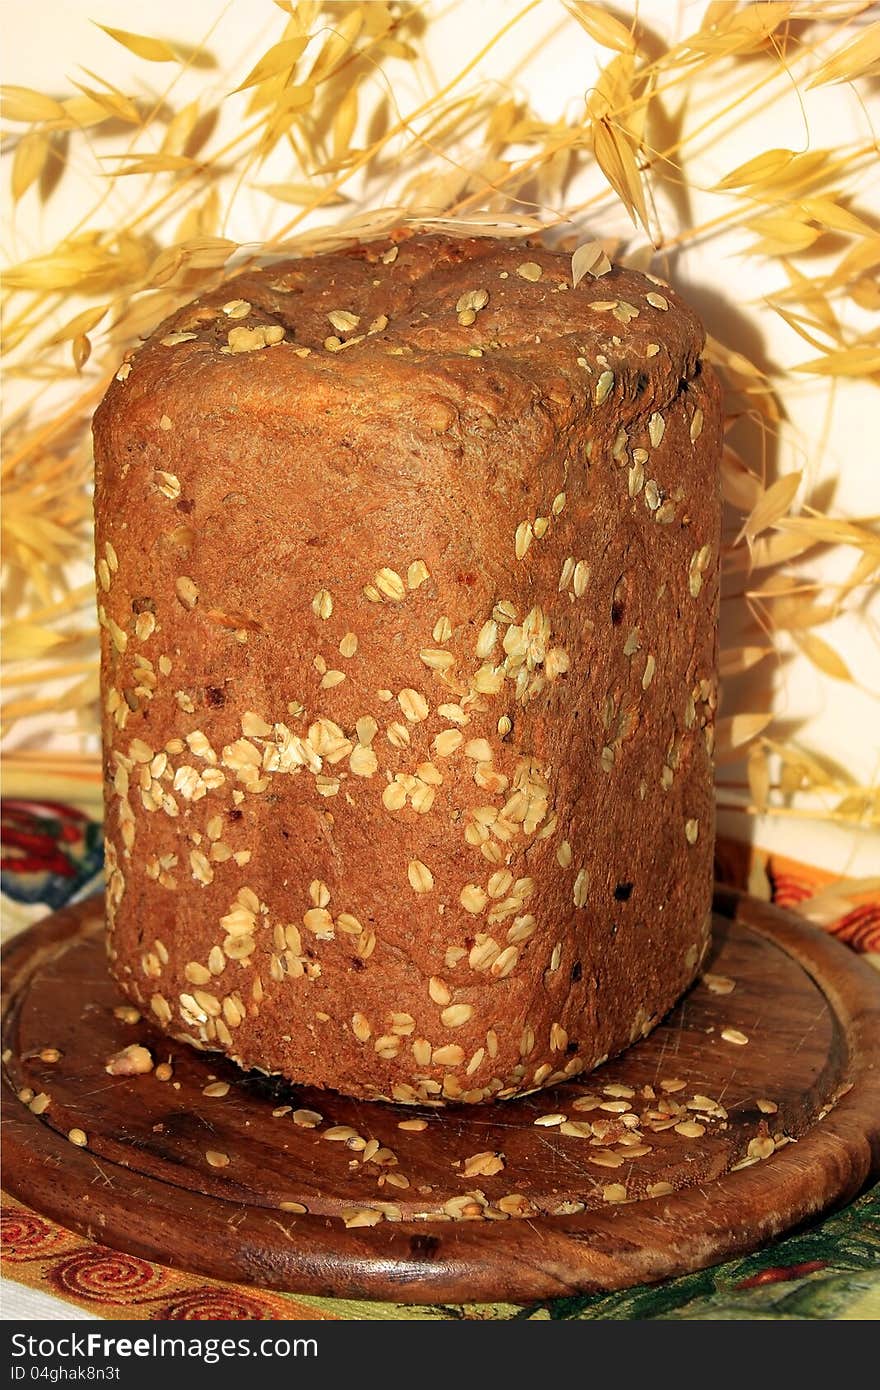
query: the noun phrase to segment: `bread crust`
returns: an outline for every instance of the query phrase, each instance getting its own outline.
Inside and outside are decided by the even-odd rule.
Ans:
[[[522,243],[420,236],[366,245],[248,273],[179,311],[123,366],[95,417],[97,567],[102,646],[110,965],[125,992],[174,1035],[298,1082],[414,1104],[504,1098],[590,1069],[650,1029],[693,981],[708,940],[713,834],[712,762],[718,601],[720,402],[697,319],[672,291],[622,268],[572,288],[569,257]]]

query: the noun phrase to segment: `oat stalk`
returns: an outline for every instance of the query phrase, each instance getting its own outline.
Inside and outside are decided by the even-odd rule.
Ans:
[[[723,342],[708,345],[727,387],[724,701],[724,718],[740,722],[729,754],[746,779],[731,783],[726,759],[719,768],[719,801],[745,811],[876,825],[880,789],[851,783],[816,753],[775,736],[775,676],[784,681],[784,656],[797,651],[817,668],[833,700],[836,684],[858,681],[822,630],[846,613],[863,614],[880,572],[878,520],[826,513],[795,471],[780,476],[768,462],[793,435],[799,392],[880,380],[876,339],[853,326],[880,306],[878,217],[863,205],[862,184],[878,153],[873,138],[843,150],[823,147],[817,131],[802,152],[762,147],[710,191],[718,210],[697,225],[667,209],[666,189],[684,209],[695,159],[748,113],[772,113],[778,99],[822,84],[849,83],[866,95],[877,70],[877,28],[866,0],[842,3],[707,4],[700,25],[663,50],[642,29],[637,9],[529,0],[495,33],[478,33],[451,80],[424,99],[405,94],[427,81],[424,34],[438,18],[431,4],[261,4],[277,23],[269,49],[234,73],[217,74],[207,37],[185,49],[160,37],[107,28],[108,41],[127,48],[143,99],[85,72],[64,96],[12,86],[4,92],[4,152],[14,207],[31,219],[80,163],[99,168],[107,188],[58,241],[7,267],[4,279],[5,367],[10,382],[27,384],[31,399],[5,419],[3,461],[4,729],[8,786],[89,798],[98,790],[96,655],[90,565],[90,414],[124,353],[171,311],[253,255],[226,235],[237,199],[247,187],[265,199],[264,247],[313,252],[382,233],[401,223],[494,235],[539,234],[591,243],[590,262],[606,253],[663,275],[669,254],[739,228],[744,235],[740,257],[776,263],[777,289],[753,314],[779,317],[804,345],[796,370],[771,375]],[[543,119],[504,81],[480,88],[476,70],[494,61],[501,40],[539,5],[602,63],[598,82],[554,120]],[[831,548],[850,555],[847,577],[824,583],[810,572],[811,561]],[[49,757],[39,746],[61,717],[76,749]],[[198,77],[201,93],[185,103],[178,95],[183,74]],[[269,179],[263,167],[281,152],[289,172]],[[236,116],[232,134],[215,133],[213,122],[229,110]],[[811,257],[827,246],[832,259],[815,275]],[[617,211],[622,207],[633,229],[621,241]],[[596,188],[586,198],[575,189],[585,173]],[[528,92],[529,65],[517,77],[517,92]]]

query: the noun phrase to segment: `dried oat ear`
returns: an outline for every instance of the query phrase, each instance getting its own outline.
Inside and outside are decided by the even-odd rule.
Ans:
[[[718,290],[763,338],[780,322],[804,344],[791,369],[768,376],[731,343],[708,339],[708,358],[724,375],[729,433],[722,472],[735,543],[725,546],[732,624],[722,660],[731,698],[743,687],[732,678],[792,644],[824,681],[852,683],[856,674],[822,629],[876,584],[876,539],[869,524],[825,516],[798,476],[774,477],[774,460],[803,445],[804,377],[847,412],[846,393],[877,372],[876,348],[856,316],[873,307],[874,229],[848,195],[876,156],[870,140],[835,149],[813,128],[804,151],[767,147],[780,75],[798,93],[845,83],[866,91],[876,62],[876,31],[862,23],[864,5],[813,0],[793,26],[786,6],[706,6],[663,36],[646,33],[636,10],[618,19],[595,4],[571,6],[563,17],[573,51],[594,48],[601,71],[588,95],[550,126],[534,118],[528,93],[545,57],[538,47],[522,69],[517,100],[488,101],[467,87],[475,53],[466,54],[449,87],[416,101],[420,138],[399,72],[421,62],[433,30],[425,13],[354,7],[343,21],[316,5],[291,39],[286,14],[250,72],[236,71],[218,91],[208,35],[191,47],[105,26],[100,41],[128,65],[186,62],[187,98],[176,107],[175,85],[153,106],[131,96],[139,77],[50,94],[19,84],[4,89],[4,116],[15,132],[10,185],[17,221],[35,253],[5,271],[6,285],[19,293],[5,348],[14,374],[51,379],[61,407],[16,410],[6,423],[8,544],[5,561],[23,605],[5,634],[6,727],[26,719],[48,736],[59,710],[93,723],[93,682],[69,633],[90,630],[92,601],[62,558],[90,559],[90,419],[105,374],[126,383],[142,342],[188,298],[199,297],[166,329],[171,351],[191,345],[210,325],[233,360],[263,359],[281,346],[308,359],[296,298],[308,286],[301,262],[279,268],[278,260],[346,247],[378,277],[394,269],[417,227],[446,234],[437,268],[467,265],[473,236],[488,258],[495,239],[522,238],[508,276],[538,288],[547,274],[539,250],[524,239],[546,232],[546,211],[526,213],[516,195],[532,191],[560,225],[591,226],[562,242],[568,262],[556,292],[573,298],[609,281],[620,238],[602,235],[609,197],[638,227],[627,264],[648,271],[675,252],[686,278],[688,250],[739,229],[729,285]],[[754,680],[754,705],[734,730],[748,767],[719,768],[719,793],[727,811],[817,817],[860,825],[875,812],[876,791],[780,738],[772,726],[772,682]],[[247,320],[258,298],[228,285],[209,306],[203,296],[253,260],[254,246],[238,246],[225,235],[244,183],[240,177],[294,132],[303,169],[248,193],[267,209],[264,282],[289,298],[291,311],[283,321],[269,302],[259,323]],[[95,133],[102,142],[119,221],[108,237],[100,200],[43,244],[42,204],[72,176]],[[643,399],[666,348],[663,324],[677,296],[654,279],[644,297],[604,290],[594,308],[627,329],[652,311],[657,325],[627,390]],[[101,776],[93,753],[45,757],[7,750],[15,777],[64,799],[73,784],[96,804]],[[708,137],[721,175],[707,198],[706,223],[685,224],[653,196],[657,179],[672,171],[684,190]],[[390,299],[371,320],[342,301],[335,290],[321,307],[321,340],[349,354],[354,337],[396,327]],[[654,107],[690,95],[674,135],[651,146]],[[490,294],[466,329],[479,331],[492,318],[495,286],[481,269],[479,282],[457,286],[449,310],[469,291]],[[802,566],[832,543],[852,558],[831,584]],[[747,305],[741,292],[755,258],[777,273],[769,296]],[[585,143],[603,187],[585,204],[577,186]],[[735,161],[724,154],[730,137],[739,144],[744,109],[754,146]],[[518,14],[497,33],[468,30],[474,49],[496,46]],[[155,484],[181,503],[179,478],[159,464]],[[632,458],[631,496],[650,486],[643,460]],[[612,389],[613,363],[590,380],[600,402]],[[230,145],[218,116],[227,102],[240,120]],[[522,316],[531,337],[542,330],[534,303]],[[47,712],[40,686],[50,673],[58,689]],[[486,364],[493,352],[473,342],[465,351]],[[741,589],[738,578],[755,569],[757,582]],[[829,255],[816,274],[816,249]]]

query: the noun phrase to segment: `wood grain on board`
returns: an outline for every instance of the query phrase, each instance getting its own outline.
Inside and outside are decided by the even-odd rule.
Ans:
[[[702,981],[651,1035],[588,1077],[508,1103],[437,1110],[373,1104],[291,1086],[189,1048],[113,1012],[122,1002],[106,970],[99,897],[53,915],[10,942],[5,953],[3,1127],[6,1189],[67,1227],[134,1254],[218,1278],[316,1294],[418,1301],[526,1300],[658,1280],[752,1249],[793,1225],[855,1194],[880,1162],[880,980],[844,948],[785,912],[731,892],[718,892],[713,953]],[[128,1077],[107,1074],[107,1059],[135,1042],[172,1068]]]

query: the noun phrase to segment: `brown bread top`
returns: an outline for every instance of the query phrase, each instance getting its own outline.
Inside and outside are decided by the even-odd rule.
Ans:
[[[671,290],[623,269],[571,286],[570,257],[519,243],[414,236],[250,271],[180,311],[121,370],[96,417],[98,573],[103,631],[112,967],[126,989],[171,1030],[297,1080],[406,1101],[502,1097],[585,1070],[654,1023],[693,977],[703,948],[710,889],[720,424],[717,384],[702,364],[700,324]]]
[[[570,257],[537,247],[485,239],[457,240],[421,236],[387,248],[380,243],[250,271],[182,309],[163,324],[136,355],[134,374],[122,392],[114,382],[98,422],[118,403],[126,420],[140,399],[156,391],[189,404],[198,390],[227,391],[231,409],[244,391],[280,410],[282,388],[307,395],[313,416],[323,401],[345,396],[353,412],[363,392],[369,401],[380,387],[425,400],[426,424],[443,433],[451,427],[450,409],[487,413],[473,422],[490,428],[493,398],[521,379],[533,400],[546,390],[548,412],[564,421],[566,405],[582,412],[586,395],[598,406],[611,394],[616,409],[658,409],[674,397],[680,380],[692,377],[705,339],[699,321],[673,292],[638,273],[617,269],[597,279],[587,275],[573,291]],[[295,399],[285,407],[297,415]],[[282,349],[265,356],[266,346]]]

